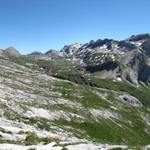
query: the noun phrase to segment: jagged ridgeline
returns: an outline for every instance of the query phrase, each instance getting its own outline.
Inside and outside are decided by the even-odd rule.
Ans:
[[[26,55],[21,55],[15,48],[11,47],[4,50],[0,50],[0,144],[0,150],[3,142],[11,145],[5,145],[7,149],[20,145],[20,149],[50,149],[71,150],[75,148],[78,150],[83,149],[87,150],[104,149],[139,149],[146,148],[150,143],[150,89],[149,85],[150,81],[150,34],[142,34],[134,36],[122,41],[118,41],[110,39],[91,41],[85,44],[74,44],[64,47],[60,52],[52,49],[44,53],[36,52]],[[40,148],[38,144],[42,145]],[[17,144],[15,146],[11,144]]]

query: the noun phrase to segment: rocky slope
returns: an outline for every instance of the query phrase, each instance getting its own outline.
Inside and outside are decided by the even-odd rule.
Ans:
[[[74,65],[69,65],[70,62],[58,62],[56,63],[48,61],[33,60],[25,57],[1,57],[0,60],[0,127],[0,143],[8,143],[6,144],[0,144],[0,148],[7,149],[29,149],[33,148],[38,149],[64,149],[66,148],[70,150],[75,149],[77,150],[82,149],[112,149],[115,147],[120,147],[124,148],[129,147],[136,148],[137,145],[144,146],[149,144],[150,132],[150,112],[149,108],[150,88],[141,85],[138,87],[122,82],[108,80],[104,80],[84,74],[84,76],[80,74],[80,70],[77,75],[78,68]],[[71,83],[71,77],[67,80],[63,80],[63,72],[67,73],[68,67],[76,77]],[[42,147],[37,145],[38,143],[46,145]],[[51,67],[51,71],[46,69]],[[10,144],[18,144],[16,145],[7,145]],[[52,68],[58,69],[54,71]]]
[[[92,41],[88,44],[73,46],[69,50],[67,46],[60,52],[51,50],[44,54],[35,52],[27,56],[9,55],[1,55],[0,58],[0,143],[0,149],[7,150],[27,150],[31,149],[42,150],[92,150],[125,149],[149,149],[150,140],[150,88],[148,84],[149,74],[149,57],[148,48],[149,35],[144,35],[133,36],[120,43],[127,43],[129,47],[121,51],[120,49],[109,50],[103,45],[103,50],[95,47],[101,47],[100,43],[110,46],[110,43],[118,43],[117,41],[111,40],[106,40]],[[98,60],[104,53],[106,61],[97,63],[96,56]],[[91,62],[89,56],[93,55],[95,62]],[[136,48],[132,49],[130,44],[134,45]],[[106,57],[107,55],[111,56],[111,60]],[[139,48],[139,42],[141,42],[141,46]]]

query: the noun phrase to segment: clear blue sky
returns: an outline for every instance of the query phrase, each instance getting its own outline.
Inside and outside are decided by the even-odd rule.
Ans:
[[[93,39],[106,38],[122,39],[126,38],[130,35],[142,33],[150,32],[150,0],[0,0],[0,48],[5,48],[11,46],[15,47],[23,53],[27,53],[33,51],[42,51],[44,52],[51,48],[60,50],[65,44],[69,44],[77,42],[83,43]]]

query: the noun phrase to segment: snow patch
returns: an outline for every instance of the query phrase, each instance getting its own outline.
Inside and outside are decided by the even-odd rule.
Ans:
[[[117,77],[117,81],[121,82],[123,80],[119,77]]]

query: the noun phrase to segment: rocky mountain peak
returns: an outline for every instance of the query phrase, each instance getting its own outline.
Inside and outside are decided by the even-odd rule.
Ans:
[[[115,40],[109,39],[103,39],[105,40],[98,39],[98,40],[94,42],[95,41],[91,41],[87,44],[86,48],[91,48],[92,49],[100,47],[110,47],[111,43]]]
[[[75,44],[67,45],[64,46],[61,50],[61,52],[63,52],[68,55],[73,55],[82,45],[83,44],[76,43]]]
[[[20,52],[15,48],[13,47],[10,47],[6,48],[6,49],[2,51],[2,55],[7,56],[17,56],[17,57],[21,55]]]
[[[47,55],[53,53],[57,53],[59,51],[52,49],[51,49],[46,52],[44,53]]]
[[[31,53],[27,55],[38,55],[36,56],[41,55],[42,55],[42,53],[38,51],[34,51]]]
[[[64,56],[63,52],[58,51],[58,50],[51,49],[49,50],[44,54],[47,56],[52,58],[50,59],[55,59],[53,60],[60,58],[64,57]]]
[[[132,35],[128,40],[132,42],[142,41],[146,40],[150,40],[150,34],[148,33],[143,33],[145,34]]]

